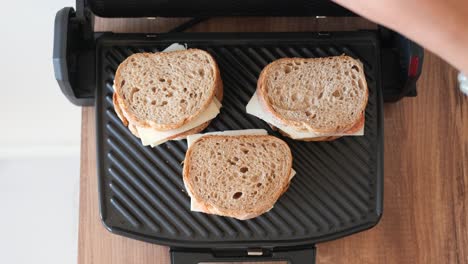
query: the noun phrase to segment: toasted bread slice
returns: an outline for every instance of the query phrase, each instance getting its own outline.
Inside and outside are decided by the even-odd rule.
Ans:
[[[261,73],[258,81],[256,94],[261,105],[281,123],[298,131],[326,134],[339,134],[344,133],[352,128],[361,121],[368,99],[368,90],[362,63],[348,56],[306,59],[300,58],[287,58],[277,60],[266,66]]]
[[[119,65],[114,81],[115,93],[119,96],[118,104],[122,113],[126,113],[125,118],[135,126],[154,129],[160,131],[175,129],[186,124],[201,114],[213,100],[217,89],[222,86],[220,75],[216,62],[207,52],[196,49],[187,49],[189,50],[154,53],[140,53],[132,55]]]
[[[249,219],[260,215],[270,210],[279,198],[288,188],[292,171],[292,155],[287,143],[275,137],[266,135],[246,135],[238,136],[206,135],[194,141],[187,151],[184,162],[183,179],[188,193],[191,197],[192,203],[197,205],[197,211],[224,216],[233,217],[242,220]]]

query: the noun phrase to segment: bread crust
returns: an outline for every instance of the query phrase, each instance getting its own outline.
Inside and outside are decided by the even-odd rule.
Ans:
[[[334,129],[327,130],[314,127],[304,122],[291,120],[285,118],[274,110],[268,98],[267,78],[270,73],[278,63],[289,62],[293,63],[296,61],[305,61],[309,62],[322,60],[327,58],[283,58],[274,61],[266,66],[261,72],[257,84],[257,88],[256,90],[260,105],[282,124],[292,127],[300,131],[307,131],[325,134],[332,134],[341,133],[349,130],[354,127],[356,123],[360,121],[360,116],[351,122],[341,125],[340,130]],[[330,57],[334,59],[343,60],[351,59],[358,62],[360,69],[360,76],[365,82],[364,70],[361,62],[345,55],[340,55],[342,56]],[[361,103],[360,111],[364,112],[367,105],[368,97],[368,92],[367,83],[364,82],[366,86],[365,93],[366,91],[365,100]]]
[[[288,152],[284,154],[289,168],[285,177],[289,178],[292,171],[292,162],[293,158],[289,147],[286,142],[276,137],[268,135],[249,135],[233,136],[211,135],[207,135],[200,138],[193,142],[191,146],[187,151],[184,161],[183,174],[183,180],[188,194],[197,204],[200,210],[205,213],[231,217],[241,220],[247,220],[258,216],[271,210],[276,202],[289,187],[291,179],[289,179],[272,195],[270,200],[258,205],[259,207],[252,212],[242,212],[235,210],[226,210],[215,206],[204,200],[194,192],[194,185],[190,177],[191,157],[193,151],[193,147],[198,143],[215,137],[222,138],[230,138],[235,137],[240,139],[249,138],[253,138],[261,140],[264,139],[275,140],[280,144],[284,144],[287,148]]]
[[[315,137],[309,138],[295,139],[295,140],[308,142],[319,141],[332,141],[342,137],[343,136],[325,136],[321,137]],[[344,134],[352,134],[358,131],[365,123],[365,115],[364,112],[361,116],[360,120],[351,128],[347,131],[344,132]],[[289,134],[280,129],[275,127],[279,132],[282,135],[287,137],[292,138]]]
[[[128,120],[126,118],[123,113],[122,109],[120,107],[119,102],[119,98],[117,94],[117,93],[114,92],[113,95],[113,101],[114,109],[117,115],[122,122],[124,126],[128,126],[129,124]]]
[[[210,95],[206,101],[196,113],[184,119],[180,122],[172,124],[159,124],[150,120],[141,120],[135,115],[130,107],[125,100],[120,100],[119,105],[123,112],[126,112],[128,121],[139,127],[150,128],[160,131],[165,131],[178,128],[186,124],[198,116],[205,111],[211,102],[215,95],[217,87],[222,86],[222,82],[218,66],[215,60],[208,52],[198,49],[187,49],[187,50],[153,53],[137,53],[130,56],[123,61],[118,67],[115,76],[114,86],[115,88],[115,93],[122,95],[122,78],[121,71],[130,63],[131,59],[137,58],[143,56],[172,56],[176,53],[184,53],[197,51],[205,53],[210,59],[210,63],[214,73],[214,80],[213,87],[210,91]]]

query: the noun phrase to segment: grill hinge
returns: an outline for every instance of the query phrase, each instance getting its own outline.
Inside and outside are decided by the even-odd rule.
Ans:
[[[246,257],[271,256],[272,249],[266,248],[243,248],[245,249],[239,248],[241,249],[216,249],[212,250],[214,256],[217,257]]]
[[[300,264],[305,263],[310,264],[315,262],[315,253],[316,251],[315,246],[309,246],[307,247],[299,247],[278,249],[268,248],[253,248],[221,249],[189,249],[171,248],[170,252],[171,254],[171,260],[172,264],[197,264],[201,262],[242,262],[273,261],[286,261],[290,263]]]
[[[247,255],[250,256],[260,256],[264,255],[264,253],[263,249],[259,248],[254,248],[256,249],[247,249]]]

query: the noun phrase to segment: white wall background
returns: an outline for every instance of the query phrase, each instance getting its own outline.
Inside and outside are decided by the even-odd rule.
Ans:
[[[46,154],[52,155],[61,154],[73,155],[79,152],[80,116],[80,108],[72,106],[61,93],[54,76],[52,62],[53,25],[55,14],[60,8],[67,6],[74,6],[74,0],[50,0],[46,2],[42,1],[27,0],[25,1],[9,1],[5,2],[0,15],[0,34],[1,38],[0,49],[2,57],[0,61],[1,94],[0,115],[0,157],[5,157]]]
[[[76,263],[77,255],[77,234],[79,178],[80,109],[70,104],[61,93],[53,75],[52,58],[53,26],[55,14],[61,7],[74,6],[73,0],[58,0],[40,1],[27,0],[4,2],[0,14],[0,49],[2,57],[0,61],[1,94],[0,117],[0,263],[42,263],[53,264]]]

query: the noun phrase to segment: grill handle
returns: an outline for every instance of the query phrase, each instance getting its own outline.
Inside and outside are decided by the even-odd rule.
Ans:
[[[291,264],[314,264],[315,260],[316,250],[315,246],[308,246],[310,247],[275,250],[267,249],[241,249],[209,250],[189,249],[171,248],[170,251],[172,264],[197,264],[201,262],[261,262],[282,261],[286,261]]]
[[[55,77],[63,94],[66,96],[69,101],[78,106],[89,106],[94,104],[95,72],[94,66],[95,64],[95,49],[94,42],[92,35],[91,23],[77,17],[74,9],[69,6],[58,11],[55,18],[54,29],[53,58],[53,64]]]

